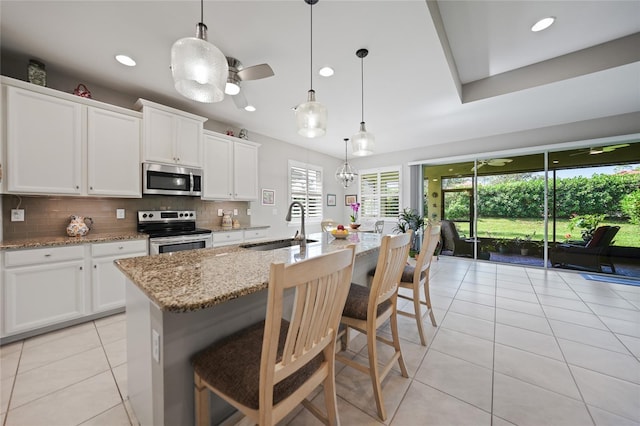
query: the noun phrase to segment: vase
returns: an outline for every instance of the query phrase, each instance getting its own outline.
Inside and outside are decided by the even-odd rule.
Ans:
[[[73,237],[86,236],[89,232],[94,221],[90,218],[86,218],[82,216],[74,216],[76,215],[70,217],[70,222],[66,229],[67,235]]]
[[[354,230],[359,228],[360,226],[360,224],[358,223],[350,223],[350,225],[351,229],[355,229]]]

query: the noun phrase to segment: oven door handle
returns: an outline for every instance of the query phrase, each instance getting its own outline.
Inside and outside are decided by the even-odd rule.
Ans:
[[[202,235],[197,235],[184,236],[162,237],[154,237],[149,240],[151,244],[163,245],[164,244],[176,244],[204,240],[211,237],[210,235],[208,236]]]

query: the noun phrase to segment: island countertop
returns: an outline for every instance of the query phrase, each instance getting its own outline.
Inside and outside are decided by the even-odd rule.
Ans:
[[[302,254],[299,246],[295,246],[265,251],[255,251],[243,248],[239,245],[216,248],[193,250],[117,260],[116,263],[120,270],[163,311],[176,312],[188,312],[208,308],[226,301],[257,292],[267,288],[271,263],[277,262],[292,263],[341,249],[350,244],[356,244],[356,258],[377,252],[381,241],[381,235],[372,233],[352,233],[345,239],[335,239],[328,233],[308,234],[307,239],[318,240],[313,243],[307,243],[306,251]]]

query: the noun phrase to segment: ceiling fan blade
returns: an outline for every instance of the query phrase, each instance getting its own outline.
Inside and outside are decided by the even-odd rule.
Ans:
[[[606,146],[602,148],[603,152],[610,152],[616,150],[616,149],[626,147],[630,145],[628,144],[620,144],[616,145]]]
[[[237,76],[240,80],[244,81],[249,80],[255,80],[270,77],[275,75],[272,69],[267,63],[257,65],[243,68],[237,72]]]
[[[248,101],[247,101],[243,91],[241,91],[236,95],[230,97],[232,97],[235,104],[238,109],[243,109],[248,105]]]
[[[487,161],[487,164],[491,166],[504,166],[504,165],[513,161],[512,159],[502,159],[498,158],[500,159],[491,159]]]

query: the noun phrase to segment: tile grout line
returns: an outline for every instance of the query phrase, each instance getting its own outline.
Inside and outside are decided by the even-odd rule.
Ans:
[[[21,340],[20,353],[13,378],[10,393],[9,400],[7,403],[6,413],[5,411],[3,421],[3,426],[6,426],[7,420],[9,416],[9,413],[11,409],[11,404],[13,397],[13,392],[14,392],[17,379],[20,362],[22,358],[22,352],[24,348],[24,340]]]
[[[570,367],[570,365],[558,340],[558,339],[546,313],[543,307],[543,312],[545,315],[545,319],[551,331],[552,335],[561,354],[564,362],[576,388],[580,396],[582,402],[591,420],[593,425],[597,425],[588,405],[585,400],[584,396]],[[537,293],[536,294],[536,298],[539,300]],[[543,305],[539,302],[541,306]]]

